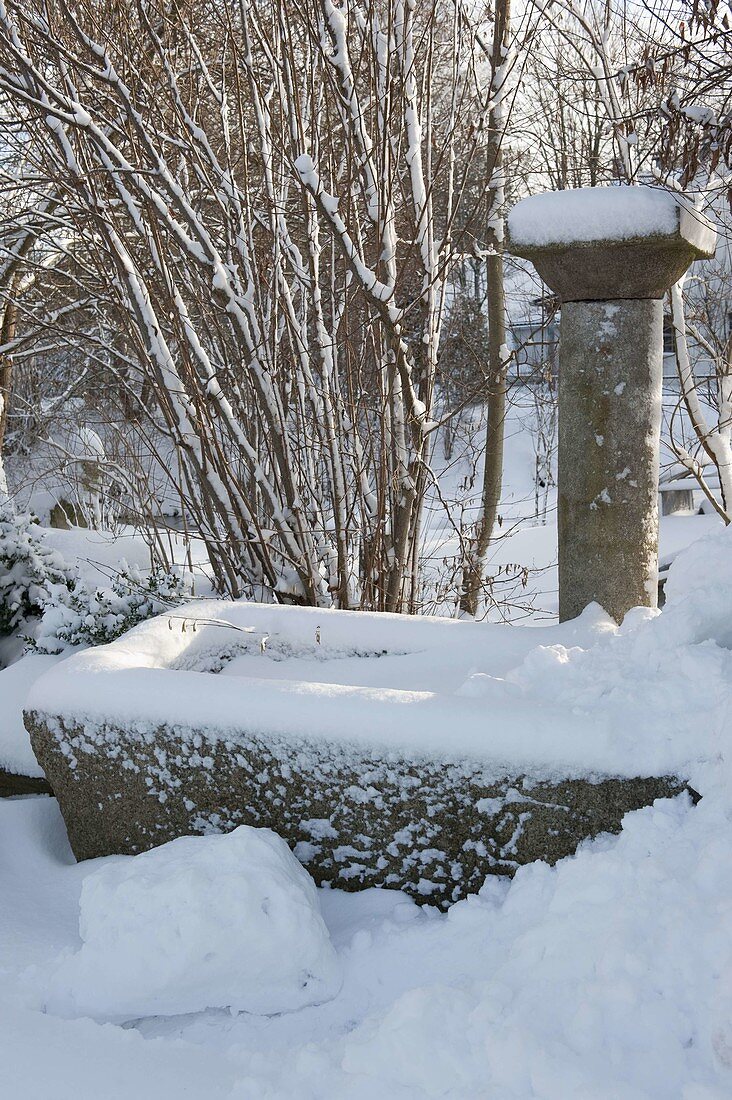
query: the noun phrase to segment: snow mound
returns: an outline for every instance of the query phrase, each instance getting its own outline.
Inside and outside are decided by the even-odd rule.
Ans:
[[[432,950],[449,952],[450,936],[462,944],[459,979],[450,981],[446,972],[401,994],[382,1012],[351,1030],[341,1043],[328,1046],[332,1064],[346,1071],[330,1090],[310,1091],[295,1075],[302,1067],[292,1067],[277,1096],[353,1095],[347,1083],[366,1080],[362,1096],[457,1098],[493,1096],[506,1100],[581,1098],[604,1100],[720,1099],[732,1094],[732,942],[720,930],[728,922],[732,883],[730,824],[718,807],[693,807],[689,799],[664,800],[626,817],[621,837],[599,839],[552,869],[540,862],[521,868],[508,888],[488,882],[488,889],[451,907],[445,925],[434,927]],[[235,1091],[236,1100],[253,1099],[254,1092]],[[479,961],[470,969],[471,952]]]
[[[154,1015],[177,1015],[215,1007],[268,1015],[291,1011],[332,999],[341,987],[341,966],[320,913],[316,887],[282,839],[269,830],[241,826],[229,834],[180,838],[141,855],[109,859],[85,878],[81,893],[80,933],[84,944],[76,954],[63,958],[53,976],[47,1006],[53,1014],[121,1020]]]
[[[719,532],[696,541],[674,559],[665,587],[666,602],[663,615],[659,619],[658,627],[680,644],[698,644],[704,641],[713,641],[727,650],[732,648],[732,528],[728,527]]]
[[[24,658],[0,670],[0,767],[14,774],[42,777],[43,771],[37,762],[29,741],[28,734],[23,724],[22,711],[29,691],[36,679],[50,669],[60,659],[56,656],[27,654]]]
[[[595,241],[607,239],[618,240],[673,233],[679,225],[679,200],[669,192],[647,187],[625,185],[549,192],[522,200],[511,210],[508,219],[509,234],[513,244],[539,247],[562,243]]]

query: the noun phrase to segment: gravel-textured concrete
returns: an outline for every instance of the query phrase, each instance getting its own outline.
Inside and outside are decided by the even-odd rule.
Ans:
[[[335,741],[309,740],[295,737],[262,739],[242,732],[224,738],[202,730],[163,727],[145,731],[30,712],[25,715],[33,746],[58,798],[74,852],[79,860],[114,853],[137,853],[181,835],[231,829],[242,823],[271,828],[285,838],[317,881],[349,890],[378,885],[402,888],[419,899],[445,905],[478,889],[487,873],[513,874],[520,865],[540,859],[551,863],[574,852],[580,841],[604,831],[618,832],[624,813],[683,790],[683,784],[673,778],[525,781],[520,774],[497,773],[480,761],[412,758]]]

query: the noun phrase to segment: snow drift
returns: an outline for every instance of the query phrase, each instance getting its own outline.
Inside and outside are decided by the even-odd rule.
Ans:
[[[333,998],[341,987],[340,965],[321,916],[315,884],[282,840],[270,831],[243,826],[226,835],[181,838],[140,855],[109,860],[85,877],[81,893],[80,931],[83,944],[79,952],[64,959],[53,977],[47,1006],[58,1015],[121,1019],[157,1014],[175,1015],[215,1007],[261,1014],[288,1012]]]
[[[613,726],[616,752],[632,757],[636,746],[682,763],[702,798],[662,800],[625,817],[620,837],[598,837],[552,868],[538,862],[519,868],[511,881],[491,876],[480,890],[442,914],[385,891],[321,891],[321,907],[344,970],[343,990],[328,1004],[271,1018],[209,1013],[173,1020],[147,1018],[124,1030],[49,1017],[19,976],[31,962],[41,970],[60,942],[73,943],[82,866],[75,866],[55,804],[43,798],[0,803],[0,827],[8,842],[0,847],[0,1013],[4,1079],[12,1095],[40,1098],[62,1090],[63,1096],[136,1095],[145,1100],[181,1093],[181,1064],[192,1087],[213,1100],[332,1100],[383,1097],[416,1100],[494,1096],[510,1100],[724,1100],[732,1094],[732,698],[732,531],[692,547],[672,566],[665,611],[635,613],[621,630],[567,634],[541,631],[523,653],[512,648],[533,631],[502,629],[504,664],[489,673],[476,654],[464,665],[461,683],[469,682],[475,699],[499,676],[505,698],[542,699]],[[141,1064],[147,1075],[128,1083]]]

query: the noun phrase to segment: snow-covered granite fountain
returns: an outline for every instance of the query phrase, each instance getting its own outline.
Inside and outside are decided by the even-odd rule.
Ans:
[[[555,192],[524,199],[513,208],[508,219],[510,252],[529,259],[561,302],[559,397],[558,513],[560,619],[571,619],[595,600],[619,622],[631,607],[657,605],[658,513],[657,505],[663,345],[663,296],[694,260],[714,255],[716,235],[711,223],[682,196],[650,187],[617,186]]]
[[[615,630],[598,608],[561,627],[518,629],[449,620],[204,601],[146,622],[111,644],[76,654],[46,673],[31,691],[25,717],[35,752],[57,796],[77,859],[142,851],[181,835],[231,830],[241,824],[269,827],[285,839],[316,880],[349,889],[375,885],[398,886],[426,901],[445,905],[479,888],[487,873],[512,874],[520,865],[540,858],[551,863],[573,852],[583,838],[619,829],[623,814],[683,788],[683,769],[655,743],[637,744],[636,731],[599,706],[591,715],[572,706],[555,706],[528,690],[567,648],[592,647]]]

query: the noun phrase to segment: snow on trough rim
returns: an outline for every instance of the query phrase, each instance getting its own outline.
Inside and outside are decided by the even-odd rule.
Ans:
[[[615,186],[562,190],[528,197],[517,203],[509,213],[508,222],[510,240],[514,245],[541,247],[564,243],[627,239],[673,233],[678,229],[680,208],[690,209],[690,205],[667,190],[640,186],[621,185]]]
[[[235,737],[238,728],[249,734],[333,739],[384,750],[406,751],[418,758],[477,759],[495,766],[496,775],[519,769],[545,778],[600,774],[639,775],[639,768],[675,767],[677,760],[659,758],[655,743],[647,760],[617,747],[601,716],[593,726],[566,706],[557,708],[529,697],[502,675],[525,659],[538,642],[588,646],[612,626],[602,611],[590,608],[579,620],[564,626],[507,632],[501,626],[368,614],[276,607],[264,605],[201,602],[194,615],[207,622],[195,632],[172,628],[166,616],[143,623],[116,642],[74,655],[35,682],[26,709],[89,721],[112,721],[153,728],[161,723]],[[277,629],[286,636],[312,638],[318,623],[322,638],[339,644],[349,637],[352,645],[416,654],[439,665],[451,661],[461,668],[454,690],[413,691],[290,680],[228,678],[169,667],[191,646],[200,646],[217,634],[227,634],[217,624],[227,622],[268,630]],[[485,669],[489,674],[488,697],[476,697],[465,677]]]
[[[571,624],[526,630],[483,624],[308,609],[204,601],[195,607],[195,616],[207,622],[194,633],[163,617],[144,623],[114,643],[74,655],[41,677],[31,690],[26,708],[91,722],[110,721],[151,729],[160,723],[234,737],[245,723],[247,734],[334,739],[382,750],[406,751],[418,759],[479,759],[498,775],[520,771],[537,778],[610,776],[675,775],[688,779],[688,768],[707,751],[706,741],[691,736],[668,736],[679,707],[678,686],[685,678],[671,642],[656,655],[662,666],[655,690],[650,688],[642,654],[675,621],[672,613],[650,623],[646,612],[630,617],[619,631],[598,608],[590,608]],[[449,690],[415,691],[299,681],[227,677],[169,667],[190,647],[227,631],[219,625],[228,622],[311,641],[318,626],[324,643],[387,649],[432,661],[438,681],[441,663],[462,671]],[[720,649],[717,664],[729,655]],[[693,677],[687,687],[696,695]],[[707,704],[699,699],[700,714]]]

